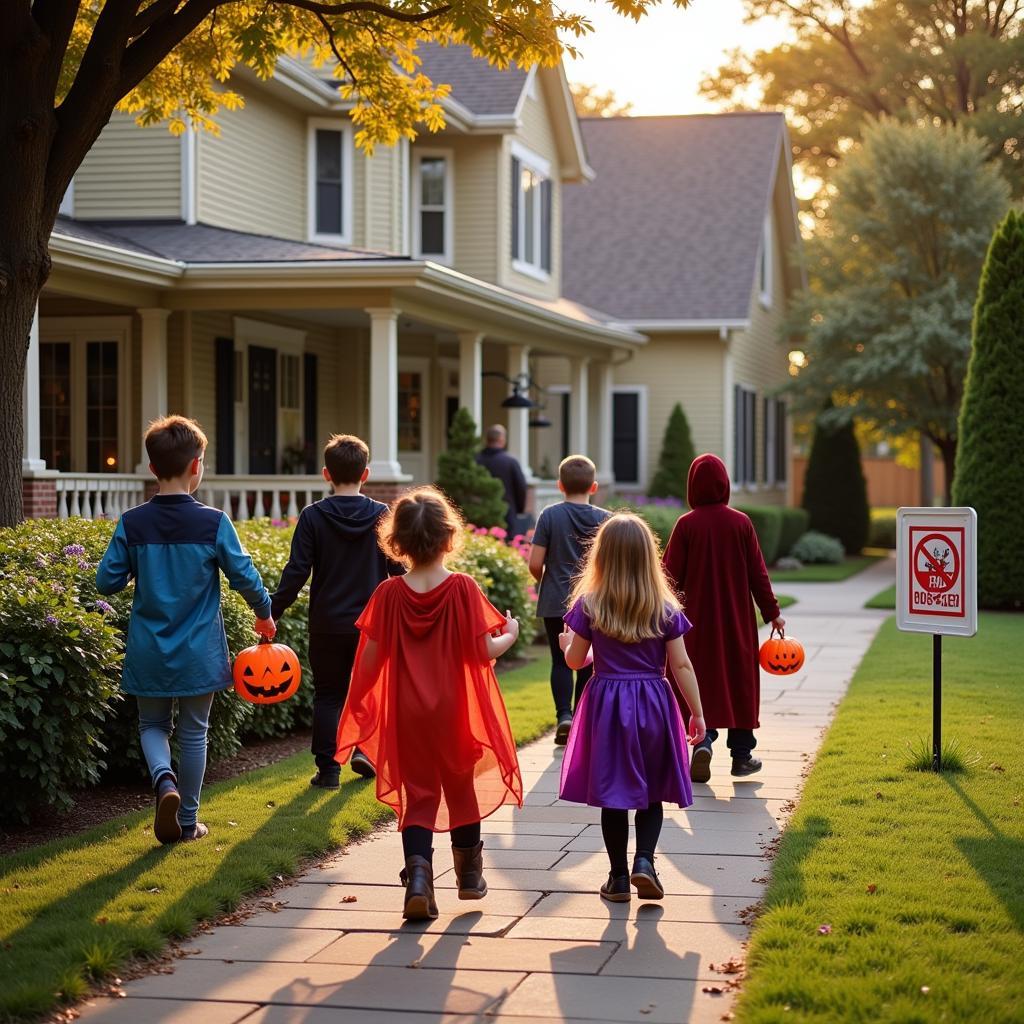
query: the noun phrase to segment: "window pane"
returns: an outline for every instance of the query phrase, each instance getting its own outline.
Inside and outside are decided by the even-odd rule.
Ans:
[[[316,129],[316,229],[319,234],[341,234],[344,228],[342,217],[342,181],[343,167],[342,156],[343,134],[340,130]]]
[[[342,133],[337,131],[318,129],[316,135],[317,181],[341,183],[341,147]]]
[[[618,482],[635,483],[639,481],[639,394],[623,392],[613,394],[613,471]]]
[[[425,211],[421,213],[421,250],[423,254],[443,255],[445,251],[445,235],[444,221],[445,213]]]
[[[40,438],[41,456],[49,468],[67,472],[71,470],[70,443],[71,416],[70,401],[70,342],[44,343],[40,344]]]
[[[342,230],[342,214],[341,191],[340,186],[327,183],[317,182],[317,193],[316,229],[319,234],[340,234]]]
[[[537,196],[536,179],[530,171],[526,170],[523,174],[524,186],[523,206],[524,226],[525,230],[524,236],[523,259],[528,263],[537,263],[536,248],[536,234]]]
[[[400,451],[417,452],[422,450],[423,443],[422,432],[422,375],[417,372],[400,372],[398,378],[398,447]]]
[[[430,206],[445,206],[445,159],[440,157],[422,158],[420,165],[421,185],[421,205],[425,207]]]
[[[118,443],[118,343],[113,341],[87,342],[86,349],[86,414],[87,436],[86,440],[87,472],[117,472],[119,468],[117,455]]]

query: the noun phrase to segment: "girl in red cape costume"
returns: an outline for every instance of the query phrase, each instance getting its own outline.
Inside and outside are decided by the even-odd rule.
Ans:
[[[684,641],[697,676],[707,729],[705,740],[695,748],[691,762],[691,781],[708,782],[713,743],[722,727],[729,729],[728,744],[733,759],[732,776],[746,776],[763,766],[751,753],[757,743],[753,730],[759,727],[760,683],[757,628],[751,595],[765,623],[784,627],[753,525],[747,515],[728,506],[730,491],[729,474],[722,460],[712,454],[701,454],[690,466],[686,494],[691,510],[676,522],[662,564],[680,594],[685,594],[687,616],[694,625]]]
[[[443,564],[465,529],[461,519],[438,490],[423,487],[400,498],[380,522],[379,539],[387,555],[408,565],[409,573],[381,582],[357,623],[361,633],[349,695],[339,726],[337,760],[343,764],[358,745],[377,770],[377,799],[396,810],[407,864],[401,876],[407,890],[403,917],[414,921],[438,916],[433,887],[433,832],[451,832],[459,899],[480,899],[488,892],[483,872],[480,820],[507,803],[522,805],[523,789],[514,740],[492,662],[514,644],[519,623],[494,609],[471,576],[449,572]]]

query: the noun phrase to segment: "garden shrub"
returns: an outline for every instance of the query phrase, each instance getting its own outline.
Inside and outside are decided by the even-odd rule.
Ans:
[[[802,504],[809,514],[811,530],[839,538],[847,554],[858,554],[866,543],[869,527],[869,511],[866,483],[862,468],[859,448],[852,421],[836,424],[834,411],[830,403],[817,419],[806,471]]]
[[[995,233],[985,261],[973,321],[973,340],[958,428],[958,446],[952,490],[952,504],[972,506],[978,513],[978,603],[986,608],[1017,608],[1024,604],[1024,548],[1020,540],[1021,511],[1024,506],[1024,460],[1021,456],[1019,423],[1024,402],[1024,339],[1020,327],[1024,309],[1024,214],[1012,209]]]
[[[681,405],[677,402],[673,407],[667,422],[657,469],[648,489],[648,495],[652,497],[674,497],[685,503],[687,496],[686,490],[689,469],[696,456],[689,424]]]
[[[630,500],[616,499],[608,502],[606,507],[613,511],[624,510],[634,512],[646,521],[656,535],[662,550],[666,548],[673,529],[680,516],[685,512],[685,508],[678,499],[655,499],[649,501],[632,497]]]
[[[67,808],[74,802],[68,790],[96,783],[105,766],[103,732],[112,704],[118,700],[119,665],[123,654],[122,634],[107,617],[109,605],[99,600],[82,601],[75,582],[79,574],[92,568],[83,546],[72,545],[39,555],[38,565],[30,571],[17,563],[21,560],[0,555],[0,708],[0,793],[0,822],[25,821],[42,805]],[[28,540],[24,530],[19,539]]]
[[[804,534],[794,546],[790,555],[805,564],[840,564],[844,558],[844,548],[842,542],[837,539],[812,530]]]
[[[801,508],[783,507],[781,511],[782,519],[781,534],[779,544],[779,555],[788,555],[797,541],[806,533],[809,527],[809,515],[805,509]]]
[[[868,542],[868,546],[877,548],[896,549],[897,521],[896,509],[890,508],[871,509]]]
[[[752,520],[766,565],[772,565],[777,559],[781,551],[780,543],[783,529],[783,509],[775,506],[736,506],[737,510],[747,515]]]
[[[477,427],[469,411],[462,407],[457,410],[449,430],[447,450],[439,454],[436,484],[461,510],[466,521],[481,527],[504,526],[508,519],[508,508],[504,496],[504,485],[483,466],[477,463],[476,458],[480,445]]]
[[[511,649],[511,654],[522,654],[533,640],[536,603],[533,577],[529,573],[524,551],[528,554],[528,543],[508,546],[500,538],[481,527],[469,527],[466,532],[462,548],[446,563],[451,570],[469,574],[478,582],[491,603],[502,613],[509,609],[521,625],[520,637]]]

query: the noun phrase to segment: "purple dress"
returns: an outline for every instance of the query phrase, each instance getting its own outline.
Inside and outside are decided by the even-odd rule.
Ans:
[[[686,739],[677,699],[665,675],[667,642],[685,634],[692,626],[681,610],[668,619],[663,636],[631,644],[613,639],[593,629],[581,598],[563,619],[576,634],[592,642],[595,671],[576,710],[566,748],[561,774],[560,797],[569,801],[614,809],[645,809],[652,803],[671,802],[683,807],[693,804]]]

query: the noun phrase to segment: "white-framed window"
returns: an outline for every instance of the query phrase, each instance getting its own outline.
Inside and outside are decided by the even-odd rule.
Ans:
[[[74,217],[74,178],[72,178],[62,198],[58,213],[65,216],[70,217]]]
[[[325,119],[315,118],[308,121],[308,146],[307,159],[308,235],[310,240],[348,244],[352,237],[352,131],[350,122],[342,119]]]
[[[756,427],[757,409],[757,396],[754,390],[738,384],[734,386],[734,442],[733,483],[744,486],[755,486],[757,482],[757,431]]]
[[[764,424],[763,447],[764,482],[769,486],[782,486],[787,482],[786,404],[783,400],[772,397],[765,397],[763,401],[763,416]]]
[[[511,227],[513,268],[518,272],[545,280],[549,277],[552,267],[553,188],[550,163],[517,143],[513,143],[511,150],[511,180],[512,208]]]
[[[758,277],[759,301],[763,308],[770,309],[772,305],[773,279],[774,269],[774,240],[771,213],[765,216],[758,265]]]
[[[413,163],[413,246],[415,256],[447,264],[453,263],[453,248],[454,226],[453,153],[449,150],[417,150]]]
[[[612,450],[613,472],[616,484],[641,487],[646,486],[647,418],[647,387],[642,385],[623,386],[612,388]]]
[[[53,317],[40,319],[40,432],[41,454],[49,469],[94,473],[131,473],[132,432],[130,419],[131,395],[130,337],[131,321],[129,317]]]

